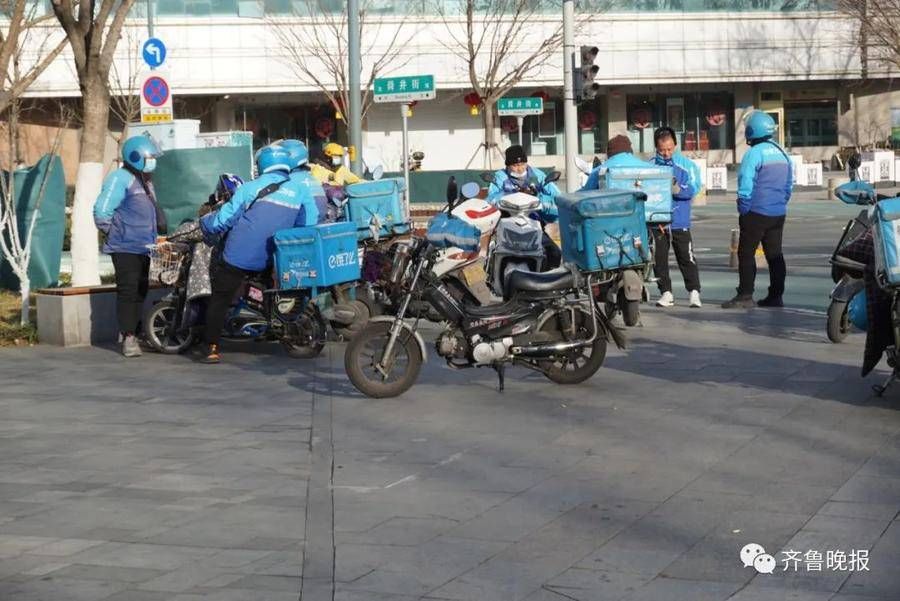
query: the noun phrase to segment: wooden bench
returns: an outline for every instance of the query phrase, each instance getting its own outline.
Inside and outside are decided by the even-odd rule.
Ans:
[[[66,347],[91,345],[115,342],[118,336],[115,285],[102,285],[90,287],[47,288],[36,291],[38,338],[40,343]],[[168,288],[151,286],[145,305],[145,310],[168,292]]]

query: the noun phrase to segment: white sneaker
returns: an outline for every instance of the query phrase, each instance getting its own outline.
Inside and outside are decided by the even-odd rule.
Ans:
[[[138,340],[134,335],[126,335],[122,343],[122,352],[123,356],[128,358],[135,357],[140,357],[142,353]]]
[[[661,297],[657,300],[656,305],[660,307],[671,307],[675,304],[673,295],[671,291],[666,292],[662,293]]]
[[[694,308],[698,308],[702,307],[699,291],[694,290],[689,292],[689,301],[690,307]]]

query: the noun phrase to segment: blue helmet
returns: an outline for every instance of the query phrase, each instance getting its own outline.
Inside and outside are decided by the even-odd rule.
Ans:
[[[773,118],[767,113],[763,111],[757,110],[750,114],[745,125],[745,137],[748,142],[770,138],[776,133],[777,126]]]
[[[291,155],[287,149],[277,143],[265,146],[258,150],[255,156],[258,174],[260,175],[274,171],[284,171],[289,172],[291,169]]]
[[[291,165],[292,169],[296,168],[308,163],[309,157],[309,152],[307,146],[301,141],[294,139],[287,139],[279,142],[279,145],[287,150],[291,157]]]
[[[224,173],[220,175],[216,188],[215,194],[218,199],[228,201],[239,186],[243,184],[243,180],[239,176],[229,173]]]
[[[156,158],[163,154],[156,143],[151,137],[144,135],[137,135],[127,139],[123,145],[122,150],[122,156],[124,163],[137,171],[148,173],[153,171],[156,166]]]

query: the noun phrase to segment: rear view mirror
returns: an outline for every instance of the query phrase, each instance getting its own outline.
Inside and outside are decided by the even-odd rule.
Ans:
[[[545,179],[545,184],[548,183],[553,183],[558,181],[561,177],[561,173],[558,171],[553,170]]]
[[[462,186],[461,193],[462,193],[462,197],[467,199],[476,198],[480,193],[481,189],[480,185],[476,182],[468,182]]]
[[[575,166],[581,173],[586,174],[590,174],[592,168],[590,164],[586,161],[580,157],[576,156],[574,159]]]
[[[494,179],[494,174],[490,172],[486,171],[480,174],[481,180],[487,183],[493,183]]]

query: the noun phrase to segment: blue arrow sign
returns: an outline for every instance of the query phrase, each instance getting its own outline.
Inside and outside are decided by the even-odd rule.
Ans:
[[[163,42],[157,38],[150,38],[144,43],[142,51],[143,60],[152,68],[156,68],[162,65],[165,60],[167,51]]]

